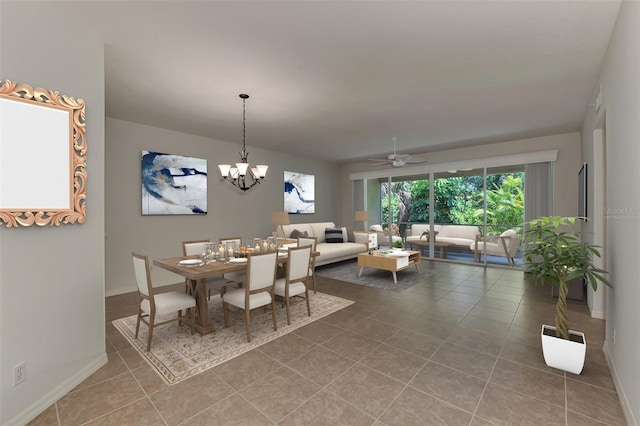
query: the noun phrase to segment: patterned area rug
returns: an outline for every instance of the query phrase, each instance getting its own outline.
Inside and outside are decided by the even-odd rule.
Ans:
[[[136,315],[112,321],[114,325],[141,355],[168,384],[174,384],[200,373],[303,326],[344,308],[355,302],[326,294],[318,293],[310,295],[311,317],[307,316],[306,303],[297,303],[291,306],[291,325],[287,325],[286,311],[277,304],[277,318],[278,330],[274,332],[271,315],[262,316],[252,322],[252,340],[249,344],[246,339],[246,328],[244,320],[230,315],[230,327],[225,329],[224,324],[222,302],[219,296],[213,296],[209,302],[209,313],[211,321],[215,327],[215,332],[201,337],[197,332],[191,335],[187,325],[179,326],[177,321],[154,328],[151,350],[146,352],[147,326],[141,323],[138,339],[135,339]]]
[[[433,276],[435,272],[422,267],[419,273],[414,266],[397,272],[397,285],[393,281],[392,272],[371,268],[365,268],[361,277],[358,277],[360,269],[355,259],[317,267],[315,271],[316,275],[324,277],[348,282],[361,285],[397,292],[402,292],[419,283],[423,282]]]

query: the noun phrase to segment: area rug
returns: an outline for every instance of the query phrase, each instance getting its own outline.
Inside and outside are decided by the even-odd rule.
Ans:
[[[414,266],[397,272],[397,285],[393,281],[392,272],[371,268],[365,268],[361,277],[358,276],[360,269],[356,260],[348,260],[318,267],[315,270],[316,275],[324,277],[348,282],[369,287],[372,287],[395,292],[402,292],[419,283],[423,282],[436,274],[434,271],[422,268],[419,274]]]
[[[197,333],[191,335],[187,325],[179,326],[177,321],[154,328],[151,350],[146,352],[147,327],[141,323],[139,337],[135,340],[136,315],[112,321],[118,330],[163,379],[167,384],[175,384],[209,369],[303,326],[351,305],[353,301],[322,293],[312,294],[310,295],[311,317],[307,316],[306,303],[296,303],[291,306],[291,325],[287,325],[286,311],[277,304],[277,318],[278,330],[274,332],[271,315],[262,316],[252,321],[252,341],[248,343],[246,337],[246,328],[244,319],[230,315],[230,327],[225,329],[222,304],[220,296],[213,296],[208,304],[210,319],[215,328],[215,332],[202,336]]]

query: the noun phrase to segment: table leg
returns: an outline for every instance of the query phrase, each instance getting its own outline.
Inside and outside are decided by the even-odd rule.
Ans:
[[[364,269],[364,267],[361,267],[359,273],[358,277],[359,277],[361,276]]]
[[[195,330],[202,335],[204,335],[215,331],[214,326],[210,322],[208,311],[206,283],[206,278],[201,280],[191,280],[191,284],[196,298],[197,315],[195,327]]]
[[[397,275],[395,271],[392,271],[393,278],[394,282],[394,284],[397,284]]]

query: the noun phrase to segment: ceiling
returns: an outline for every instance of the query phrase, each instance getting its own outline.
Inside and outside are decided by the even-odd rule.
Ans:
[[[596,87],[596,81],[618,11],[620,1],[358,1],[350,2],[328,1],[238,1],[72,2],[56,4],[105,43],[106,116],[236,143],[242,142],[242,102],[237,95],[247,92],[247,147],[257,147],[340,162],[386,155],[393,150],[392,137],[398,137],[398,152],[416,153],[477,144],[577,131]]]

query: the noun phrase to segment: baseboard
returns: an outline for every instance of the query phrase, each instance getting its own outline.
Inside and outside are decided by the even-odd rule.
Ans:
[[[125,288],[121,288],[105,291],[105,297],[114,296],[127,293],[136,292],[137,290],[136,286],[132,288],[129,287]],[[160,288],[160,287],[184,284],[184,281],[178,282],[174,281],[161,281],[157,281],[159,282],[153,281],[153,287],[156,288]]]
[[[618,373],[613,362],[607,341],[605,340],[603,347],[603,351],[605,355],[612,377],[621,405],[624,414],[628,425],[635,426],[639,426],[634,416],[630,406],[629,401],[624,391],[624,388],[621,381]]]
[[[118,295],[137,291],[137,290],[134,286],[133,288],[127,287],[128,288],[123,288],[113,289],[105,291],[105,297],[115,296]]]
[[[605,312],[603,311],[597,310],[593,310],[595,311],[591,311],[591,317],[598,319],[602,319],[605,320],[606,318]]]
[[[108,362],[107,354],[104,351],[100,356],[89,363],[82,369],[47,393],[9,421],[6,425],[25,425],[35,418],[57,401],[93,374]]]

